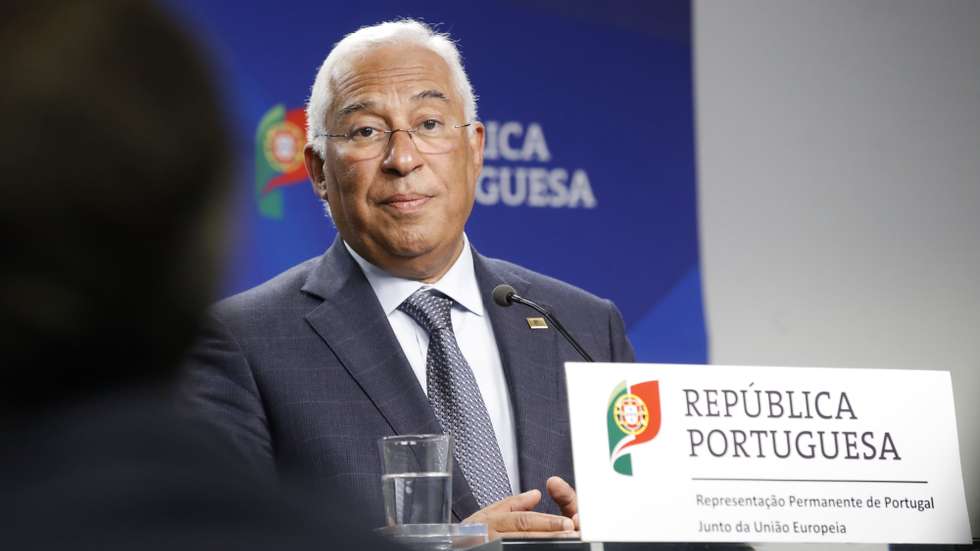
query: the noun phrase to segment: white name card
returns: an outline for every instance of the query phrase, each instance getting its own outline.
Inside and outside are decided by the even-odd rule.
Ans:
[[[910,543],[970,543],[970,531],[963,485],[950,376],[946,371],[791,368],[730,366],[567,363],[566,370],[572,441],[582,538],[586,541],[678,541]]]

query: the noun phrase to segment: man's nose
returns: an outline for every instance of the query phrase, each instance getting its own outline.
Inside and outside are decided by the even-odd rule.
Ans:
[[[382,165],[382,170],[386,173],[400,176],[404,176],[421,167],[424,163],[424,158],[419,152],[413,140],[411,133],[405,130],[400,129],[393,131],[390,135]]]

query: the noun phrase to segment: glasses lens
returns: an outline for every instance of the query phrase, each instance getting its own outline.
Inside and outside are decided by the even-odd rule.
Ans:
[[[412,130],[399,129],[389,132],[379,130],[360,132],[350,136],[346,139],[338,139],[336,144],[343,154],[355,159],[368,159],[381,155],[392,140],[396,139],[394,135],[400,132],[405,132],[419,152],[425,154],[445,154],[456,148],[463,127],[443,124],[437,121],[427,121]]]
[[[427,154],[435,154],[446,153],[452,150],[456,144],[459,130],[441,125],[434,129],[425,129],[421,127],[414,133],[413,138],[416,146],[420,152]]]

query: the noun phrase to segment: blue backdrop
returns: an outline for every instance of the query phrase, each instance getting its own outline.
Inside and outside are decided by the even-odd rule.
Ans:
[[[505,258],[612,299],[621,308],[640,361],[704,363],[707,359],[697,235],[690,2],[607,1],[600,3],[570,3],[556,0],[406,3],[390,1],[330,3],[295,0],[259,3],[171,0],[174,10],[213,52],[237,139],[237,241],[225,290],[227,295],[254,286],[296,263],[324,252],[336,233],[296,161],[302,142],[302,110],[318,67],[336,40],[359,27],[398,17],[416,17],[438,26],[458,40],[477,95],[479,116],[489,131],[485,167],[467,232],[474,246],[484,255]]]

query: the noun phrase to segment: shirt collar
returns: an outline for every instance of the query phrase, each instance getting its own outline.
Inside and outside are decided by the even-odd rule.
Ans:
[[[421,288],[432,288],[444,294],[462,307],[479,316],[484,315],[484,308],[476,278],[472,253],[467,237],[464,232],[464,242],[461,254],[443,277],[435,283],[429,284],[414,280],[394,276],[363,258],[344,241],[344,245],[362,270],[375,293],[386,315],[390,316],[404,300]]]

